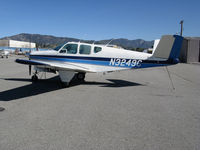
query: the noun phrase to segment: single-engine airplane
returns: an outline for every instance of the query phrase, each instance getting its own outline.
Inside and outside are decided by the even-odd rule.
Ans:
[[[3,49],[1,51],[0,49],[0,54],[1,58],[4,58],[5,56],[7,59],[10,53],[9,50]]]
[[[29,55],[29,60],[21,59],[16,59],[16,62],[19,63],[29,65],[29,73],[31,76],[31,65],[35,66],[34,67],[35,71],[32,77],[33,82],[38,80],[37,74],[40,72],[50,72],[54,73],[58,72],[61,80],[62,84],[67,87],[74,76],[76,75],[79,80],[83,81],[86,73],[109,72],[120,70],[129,69],[135,69],[153,67],[164,66],[176,64],[179,62],[179,56],[182,43],[183,37],[176,35],[164,35],[161,39],[156,45],[156,47],[152,54],[127,50],[121,48],[111,47],[107,45],[90,44],[79,42],[69,42],[52,50],[44,51],[32,51]]]

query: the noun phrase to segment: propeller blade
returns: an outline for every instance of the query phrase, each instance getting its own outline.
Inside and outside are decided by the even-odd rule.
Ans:
[[[31,75],[31,65],[29,65],[29,75]]]

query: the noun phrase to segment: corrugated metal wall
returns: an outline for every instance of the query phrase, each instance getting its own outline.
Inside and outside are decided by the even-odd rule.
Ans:
[[[7,47],[9,47],[9,41],[7,40],[0,40],[0,46]]]
[[[199,63],[200,61],[200,39],[199,41]]]
[[[187,61],[187,55],[188,45],[188,41],[189,40],[185,39],[183,41],[181,50],[179,59],[180,59],[181,62],[186,63]]]
[[[188,47],[187,58],[187,62],[190,63],[195,62],[199,62],[199,40],[191,39],[192,40],[188,40]]]
[[[200,60],[200,40],[196,39],[188,38],[184,38],[181,50],[180,57],[180,61],[186,63],[190,63],[199,62]]]

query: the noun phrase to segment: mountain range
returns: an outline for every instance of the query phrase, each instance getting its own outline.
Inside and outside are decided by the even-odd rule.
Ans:
[[[110,39],[97,41],[91,40],[83,40],[74,38],[64,37],[57,37],[50,35],[31,34],[26,33],[23,33],[19,34],[2,38],[0,39],[3,40],[14,40],[30,42],[30,41],[36,43],[40,47],[51,47],[51,48],[58,45],[66,43],[66,42],[75,41],[75,42],[80,41],[90,43],[102,44],[106,44],[109,42],[110,42],[109,44],[117,45],[122,47],[126,49],[146,48],[148,48],[152,47],[153,43],[153,41],[146,41],[141,39],[131,40],[126,39],[122,38],[116,39]]]

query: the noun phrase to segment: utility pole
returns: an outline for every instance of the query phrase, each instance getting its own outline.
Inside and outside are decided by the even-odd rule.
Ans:
[[[183,26],[184,20],[181,20],[180,22],[181,26],[181,30],[180,34],[182,37],[183,31]]]

